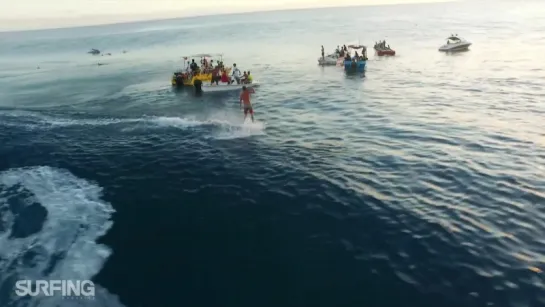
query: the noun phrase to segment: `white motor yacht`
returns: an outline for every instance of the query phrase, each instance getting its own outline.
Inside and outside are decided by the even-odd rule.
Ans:
[[[439,48],[439,51],[450,52],[466,51],[473,44],[468,41],[462,38],[458,37],[457,33],[456,35],[451,35],[451,36],[447,38],[447,43]]]

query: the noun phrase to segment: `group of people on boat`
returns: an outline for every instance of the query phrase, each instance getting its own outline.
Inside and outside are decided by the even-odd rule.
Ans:
[[[362,53],[360,56],[356,50],[355,53],[353,57],[350,56],[350,54],[346,54],[344,58],[346,62],[347,61],[351,61],[355,62],[360,61],[366,61],[367,59],[364,53],[362,51]]]
[[[211,80],[211,84],[216,83],[216,85],[219,85],[219,82],[231,84],[235,82],[238,84],[250,84],[254,81],[250,71],[241,73],[240,69],[237,67],[235,62],[233,65],[233,70],[231,78],[227,75],[227,71],[218,66],[215,67],[211,72],[212,75]]]
[[[211,73],[212,70],[217,69],[223,70],[225,69],[224,65],[222,61],[217,61],[215,65],[214,64],[214,60],[210,60],[209,62],[207,58],[201,58],[200,63],[200,65],[196,63],[194,58],[191,62],[187,61],[186,73],[190,73],[194,75],[200,74],[201,73],[206,74]]]
[[[384,41],[375,42],[375,44],[374,48],[380,50],[391,50],[390,45],[389,47],[389,43],[387,46],[385,39]]]
[[[348,49],[346,45],[341,46],[343,47],[337,46],[335,53],[338,57],[345,57],[348,53]]]
[[[355,55],[352,59],[350,53],[347,46],[346,45],[340,46],[338,45],[335,51],[335,55],[339,58],[344,58],[346,62],[346,60],[351,61],[351,60],[360,61],[360,60],[364,61],[368,60],[365,54],[365,50],[363,50],[361,55],[360,56],[356,50]],[[323,59],[325,55],[323,46],[321,46],[321,53]]]
[[[363,65],[363,62],[367,61],[367,58],[363,51],[361,55],[356,51],[355,52],[353,57],[352,57],[347,53],[344,58],[345,64],[345,68],[349,65],[353,68]]]
[[[341,57],[345,57],[346,54],[348,54],[348,49],[346,45],[341,46],[343,47],[337,46],[337,47],[334,54],[336,56],[340,58]],[[321,53],[322,59],[325,58],[325,53],[323,45],[321,47]],[[334,55],[329,55],[329,56],[333,56]]]
[[[184,79],[188,79],[198,75],[205,74],[211,74],[211,84],[216,83],[217,86],[220,82],[223,83],[232,84],[236,82],[238,84],[249,84],[253,82],[253,77],[250,71],[241,73],[240,69],[234,63],[231,76],[228,75],[228,69],[224,65],[222,61],[217,61],[214,66],[214,60],[209,61],[205,58],[201,58],[201,66],[196,63],[194,58],[191,62],[187,61],[187,66],[185,72],[181,74]]]

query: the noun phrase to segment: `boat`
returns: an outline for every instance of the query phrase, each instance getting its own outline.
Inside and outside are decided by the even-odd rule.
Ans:
[[[257,87],[260,85],[258,81],[253,81],[252,83],[242,84],[243,83],[239,84],[234,83],[234,84],[223,83],[215,84],[216,83],[211,84],[210,82],[204,83],[202,84],[201,88],[203,93],[212,92],[225,92],[229,91],[242,90],[242,87],[245,86],[248,88],[252,88]]]
[[[318,58],[318,61],[319,65],[324,66],[332,65],[336,65],[338,64],[339,56],[336,54],[329,54],[331,55],[326,55],[328,56]]]
[[[377,55],[380,56],[393,56],[396,54],[395,50],[391,49],[389,45],[388,44],[387,46],[385,41],[381,41],[383,42],[376,43],[374,47],[375,50]]]
[[[366,52],[367,48],[362,45],[348,45],[347,48],[348,52],[344,60],[344,68],[345,72],[350,73],[363,73],[365,70],[367,60],[368,60]],[[360,51],[360,53],[357,52]]]
[[[101,53],[100,50],[96,49],[92,48],[94,49],[91,49],[88,53],[88,54],[97,55]]]
[[[180,70],[174,72],[171,79],[171,84],[174,86],[193,86],[195,81],[199,80],[205,83],[211,81],[212,77],[212,68],[204,68],[204,65],[202,65],[202,61],[206,60],[209,63],[214,61],[214,57],[219,57],[218,63],[223,61],[222,54],[196,54],[189,56],[184,56],[184,68]],[[192,72],[189,66],[192,60],[195,60],[196,63],[200,64],[198,69],[196,72]],[[231,71],[231,67],[224,67],[225,70],[229,75]]]
[[[467,51],[472,44],[468,41],[458,36],[457,34],[454,35],[450,34],[452,35],[447,38],[447,43],[439,48],[439,51],[446,52],[450,52]]]
[[[338,47],[336,51],[326,56],[324,54],[324,48],[322,44],[321,51],[322,56],[318,58],[318,64],[322,66],[324,66],[337,65],[339,57],[339,53],[340,51]]]

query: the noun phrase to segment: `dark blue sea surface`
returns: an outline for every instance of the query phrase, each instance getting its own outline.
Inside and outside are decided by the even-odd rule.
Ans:
[[[0,33],[0,306],[125,306],[129,307],[208,306],[244,307],[315,306],[380,307],[545,306],[545,83],[544,55],[545,51],[545,4],[539,1],[468,2],[308,10],[232,15],[54,30]],[[261,83],[253,97],[257,123],[245,124],[238,103],[238,92],[196,95],[190,90],[171,89],[171,72],[181,67],[183,55],[223,52],[225,64],[235,63]],[[98,287],[95,300],[68,300],[61,297],[18,298],[13,291],[17,279],[92,279]],[[346,76],[340,67],[318,67],[321,44],[329,51],[339,45],[356,42],[369,46],[366,76]],[[452,32],[472,41],[471,51],[455,54],[440,53],[437,49]],[[372,51],[373,42],[384,39],[398,52],[396,57],[380,58]],[[113,56],[92,56],[85,52],[94,47]]]

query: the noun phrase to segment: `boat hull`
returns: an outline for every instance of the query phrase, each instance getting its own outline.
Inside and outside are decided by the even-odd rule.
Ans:
[[[325,56],[327,57],[322,57],[318,58],[318,64],[324,66],[333,66],[337,65],[338,59],[338,58],[331,56]]]
[[[248,88],[254,88],[259,86],[258,82],[254,81],[253,83],[247,84],[233,84],[219,83],[217,86],[214,82],[214,84],[207,83],[203,83],[202,88],[202,92],[206,93],[213,92],[226,92],[231,91],[242,90],[242,87],[245,86]]]
[[[395,50],[390,50],[392,49],[386,50],[377,49],[376,51],[378,56],[394,56],[396,54]]]
[[[366,65],[366,61],[360,61],[356,63],[354,63],[350,61],[345,61],[344,64],[344,68],[345,72],[350,73],[364,72],[365,70]]]
[[[467,51],[471,45],[471,43],[465,43],[461,44],[450,44],[444,45],[439,48],[439,51],[446,52],[454,52]]]
[[[182,75],[173,75],[172,79],[171,80],[171,84],[174,86],[193,86],[195,81],[198,80],[202,81],[203,83],[206,82],[210,82],[212,78],[212,74],[198,74],[200,75],[193,76],[190,78],[188,78]]]

